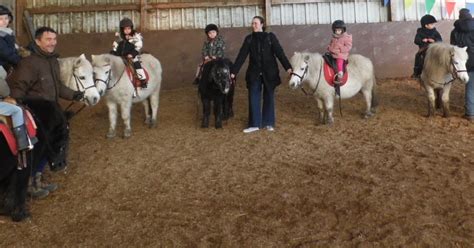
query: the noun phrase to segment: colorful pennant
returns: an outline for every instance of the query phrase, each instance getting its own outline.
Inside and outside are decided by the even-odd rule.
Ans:
[[[466,8],[470,10],[471,13],[474,13],[474,3],[466,3]]]
[[[454,0],[446,0],[446,9],[448,16],[451,16],[455,7],[456,3],[456,1]]]
[[[426,12],[428,14],[430,13],[436,1],[437,0],[425,0]]]

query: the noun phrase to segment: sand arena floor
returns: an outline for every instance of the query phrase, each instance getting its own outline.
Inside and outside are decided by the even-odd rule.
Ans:
[[[29,203],[33,217],[24,223],[13,223],[5,216],[0,217],[0,247],[354,247],[474,247],[474,124],[463,119],[463,85],[455,85],[451,94],[452,117],[447,119],[440,116],[430,119],[424,118],[427,102],[422,91],[415,82],[404,79],[394,80],[379,80],[377,89],[380,103],[376,116],[368,120],[361,119],[364,102],[361,96],[343,102],[343,117],[335,113],[335,124],[330,127],[316,124],[316,101],[282,85],[277,92],[277,124],[275,132],[261,131],[249,135],[241,132],[247,121],[247,91],[241,82],[237,88],[235,103],[236,116],[220,130],[198,128],[196,91],[193,87],[164,91],[161,95],[158,128],[149,130],[142,122],[144,116],[141,104],[133,106],[132,138],[107,140],[108,116],[104,102],[80,113],[72,122],[70,162],[66,171],[49,175],[51,180],[60,184],[60,189],[47,198]],[[123,125],[119,125],[118,133],[122,132]]]

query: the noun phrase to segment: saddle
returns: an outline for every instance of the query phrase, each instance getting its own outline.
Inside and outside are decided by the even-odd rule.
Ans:
[[[334,82],[337,71],[337,67],[336,60],[328,53],[327,53],[323,55],[324,61],[324,74],[326,82],[331,86],[334,87],[335,83]],[[341,83],[338,85],[341,86],[345,85],[348,79],[348,74],[346,69],[347,67],[348,62],[347,59],[344,63],[343,70],[344,74]]]
[[[122,57],[125,65],[125,69],[128,77],[132,83],[132,84],[134,87],[136,93],[138,87],[139,88],[146,88],[146,86],[149,80],[149,75],[146,69],[142,67],[145,73],[145,78],[146,78],[144,82],[140,81],[139,76],[138,78],[137,72],[134,66],[134,62],[130,58]],[[144,86],[145,86],[145,87],[141,87]]]
[[[13,155],[17,157],[18,153],[17,144],[15,136],[12,131],[13,126],[12,125],[11,117],[9,116],[0,115],[0,135],[3,135]],[[28,134],[31,140],[37,139],[37,127],[32,115],[28,110],[23,108],[24,116],[25,123]]]
[[[126,69],[127,75],[132,83],[135,89],[140,88],[138,87],[142,88],[142,82],[139,80],[134,67],[130,64],[127,64]],[[143,68],[146,78],[145,83],[148,83],[149,79],[149,75],[148,71],[144,68]]]

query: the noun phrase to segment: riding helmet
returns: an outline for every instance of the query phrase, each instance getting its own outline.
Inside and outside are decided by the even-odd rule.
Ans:
[[[13,16],[10,10],[6,7],[2,5],[0,5],[0,15],[8,15],[10,19],[10,22],[14,21],[13,20]]]
[[[205,28],[205,33],[208,34],[208,32],[212,31],[213,30],[217,32],[218,33],[219,31],[217,25],[213,24],[208,24]]]
[[[346,33],[346,23],[345,25],[344,21],[340,20],[337,20],[332,23],[332,29],[334,33],[335,31],[335,29],[342,29],[344,33],[345,31]]]
[[[422,27],[425,27],[425,25],[432,24],[432,23],[436,23],[437,21],[435,17],[431,15],[427,14],[428,15],[424,15],[421,19],[420,22]]]
[[[134,27],[132,20],[126,17],[124,18],[120,21],[120,28],[131,27],[133,30],[133,25]]]

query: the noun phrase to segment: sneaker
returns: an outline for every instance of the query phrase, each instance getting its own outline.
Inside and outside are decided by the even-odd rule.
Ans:
[[[268,131],[274,131],[275,130],[273,126],[272,126],[269,125],[264,128]]]
[[[49,191],[46,190],[39,187],[37,187],[30,185],[27,190],[27,194],[28,196],[33,198],[34,199],[42,199],[48,196],[49,195]]]
[[[49,192],[50,193],[55,191],[58,189],[58,185],[54,183],[51,183],[46,180],[41,172],[37,172],[35,176],[34,177],[34,186],[37,186],[35,187],[40,188]]]
[[[245,133],[251,133],[259,130],[259,128],[257,127],[249,127],[245,129],[242,131]]]

